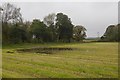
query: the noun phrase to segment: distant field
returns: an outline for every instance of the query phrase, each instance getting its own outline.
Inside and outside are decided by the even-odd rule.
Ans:
[[[102,78],[100,77],[109,78],[117,78],[118,76],[118,43],[110,43],[101,42],[97,43],[77,43],[53,44],[25,44],[13,45],[3,46],[2,59],[2,74],[3,78]],[[26,48],[30,48],[33,47],[69,47],[79,49],[77,50],[73,50],[67,51],[69,50],[61,51],[57,51],[52,54],[36,53],[32,52],[20,53],[16,52],[16,49]],[[7,53],[9,51],[12,53]]]

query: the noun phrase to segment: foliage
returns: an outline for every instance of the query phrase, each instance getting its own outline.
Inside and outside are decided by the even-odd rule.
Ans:
[[[68,16],[62,13],[58,13],[57,16],[56,22],[56,26],[58,30],[57,35],[58,33],[58,40],[60,40],[64,42],[70,42],[71,38],[72,40],[73,28],[73,24],[71,22],[70,18],[68,18]]]
[[[10,26],[9,35],[10,39],[9,39],[11,43],[18,43],[27,41],[27,33],[25,28],[24,25],[18,23],[14,24],[11,28]]]
[[[10,22],[8,21],[12,22],[16,22],[14,23],[18,22],[22,22],[22,16],[20,12],[20,8],[15,7],[14,5],[9,3],[5,3],[2,7],[3,10],[2,15],[2,22]]]
[[[118,33],[119,24],[117,25],[111,25],[107,27],[109,28],[107,28],[105,33],[104,34],[101,38],[103,41],[119,41],[120,40],[118,35],[119,31]]]
[[[46,25],[44,23],[37,19],[34,19],[30,27],[30,30],[32,34],[34,37],[35,38],[37,38],[38,42],[42,41],[43,43],[43,41],[47,42],[48,41],[50,36],[48,35],[50,35]]]
[[[53,14],[50,14],[44,18],[43,22],[45,22],[43,23],[47,25],[47,27],[49,34],[49,41],[52,42],[56,41],[57,37],[57,30],[54,24],[55,24],[55,17],[56,17],[55,13],[51,13]]]
[[[79,35],[79,38],[74,38],[73,37],[73,25],[70,18],[69,19],[68,15],[61,13],[57,13],[57,15],[54,13],[52,13],[44,17],[43,21],[38,20],[40,19],[35,19],[31,22],[27,21],[28,22],[23,22],[22,16],[20,12],[20,8],[17,8],[16,6],[9,3],[5,3],[1,9],[2,10],[3,8],[2,19],[2,37],[3,43],[15,43],[32,42],[58,42],[56,41],[65,42],[71,42],[72,39],[74,39],[78,41],[81,40],[83,40],[86,34],[85,35],[85,31],[84,29],[86,28],[83,28],[83,34]],[[74,36],[74,37],[78,36],[76,35]]]
[[[9,3],[5,3],[2,7],[2,11],[3,9],[2,14],[2,35],[3,33],[2,38],[3,43],[7,43],[9,39],[9,27],[8,23],[12,22],[13,23],[21,22],[20,23],[22,22],[22,16],[20,12],[20,8],[18,8],[13,5]]]
[[[56,15],[54,14],[56,13],[52,13],[52,14],[47,15],[49,16],[44,17],[44,21],[43,19],[44,25],[45,23],[48,27],[53,24],[54,24]]]
[[[118,41],[120,41],[120,24],[117,25],[118,29]]]
[[[74,27],[73,30],[74,31],[73,36],[74,39],[79,42],[79,41],[83,41],[81,40],[85,39],[86,35],[86,31],[85,33],[86,30],[84,26],[82,26],[78,25]]]

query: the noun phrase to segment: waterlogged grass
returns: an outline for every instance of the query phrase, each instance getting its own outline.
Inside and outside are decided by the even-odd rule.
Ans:
[[[99,42],[101,43],[73,43],[59,44],[61,43],[55,44],[22,44],[3,46],[2,61],[2,76],[5,78],[104,78],[117,78],[118,76],[118,43],[103,43]],[[15,51],[16,49],[31,48],[33,47],[66,47],[77,48],[80,50],[66,51],[57,51],[57,52],[53,54],[49,54],[31,53],[19,53]],[[15,53],[7,53],[7,51],[12,51]]]

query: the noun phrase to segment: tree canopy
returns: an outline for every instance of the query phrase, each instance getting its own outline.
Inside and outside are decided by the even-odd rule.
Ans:
[[[85,33],[86,29],[84,26],[78,25],[74,27],[73,30],[74,31],[73,34],[73,38],[77,41],[83,41],[81,40],[85,39],[86,35],[86,31]]]
[[[33,19],[33,21],[25,21],[23,20],[21,12],[20,13],[21,8],[19,8],[14,5],[9,3],[5,3],[1,8],[0,6],[0,10],[1,16],[2,14],[2,39],[3,43],[15,43],[32,42],[37,42],[35,43],[42,42],[68,42],[75,41],[80,42],[84,40],[87,35],[86,34],[86,30],[85,26],[79,25],[74,25],[71,20],[71,18],[67,15],[63,13],[53,13],[49,14],[43,18],[43,21],[42,21],[38,19]],[[118,25],[109,25],[104,34],[101,38],[101,41],[120,41],[120,32],[119,30],[120,24],[116,24]],[[1,13],[1,10],[4,11]]]
[[[120,37],[119,39],[120,35],[119,37],[120,33],[119,30],[120,24],[116,25],[112,25],[108,26],[104,34],[101,38],[101,40],[106,41],[120,41]]]
[[[18,8],[13,5],[9,3],[5,3],[2,7],[2,11],[1,16],[2,14],[2,39],[3,43],[5,43],[9,42],[10,36],[9,37],[9,33],[10,29],[9,31],[9,25],[7,24],[11,23],[15,24],[18,23],[22,23],[22,16],[20,12],[20,8]]]
[[[72,40],[73,30],[73,24],[71,22],[70,18],[68,18],[68,16],[62,13],[59,13],[55,16],[57,16],[56,22],[56,26],[58,30],[58,39],[62,41],[69,42],[70,42],[71,38]]]

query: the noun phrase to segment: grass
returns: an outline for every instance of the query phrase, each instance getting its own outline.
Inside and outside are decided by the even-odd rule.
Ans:
[[[55,44],[57,43],[51,44],[53,43],[43,44],[27,44],[29,43],[24,44],[10,45],[3,46],[2,53],[2,77],[5,78],[117,78],[118,76],[118,43],[107,43],[101,42],[97,43],[97,42],[95,43],[61,43]],[[49,54],[25,53],[19,53],[15,51],[17,49],[24,48],[39,47],[37,46],[48,47],[64,47],[79,48],[79,50],[67,51],[57,51],[57,52],[53,54]],[[14,53],[5,53],[8,51],[14,51]]]

